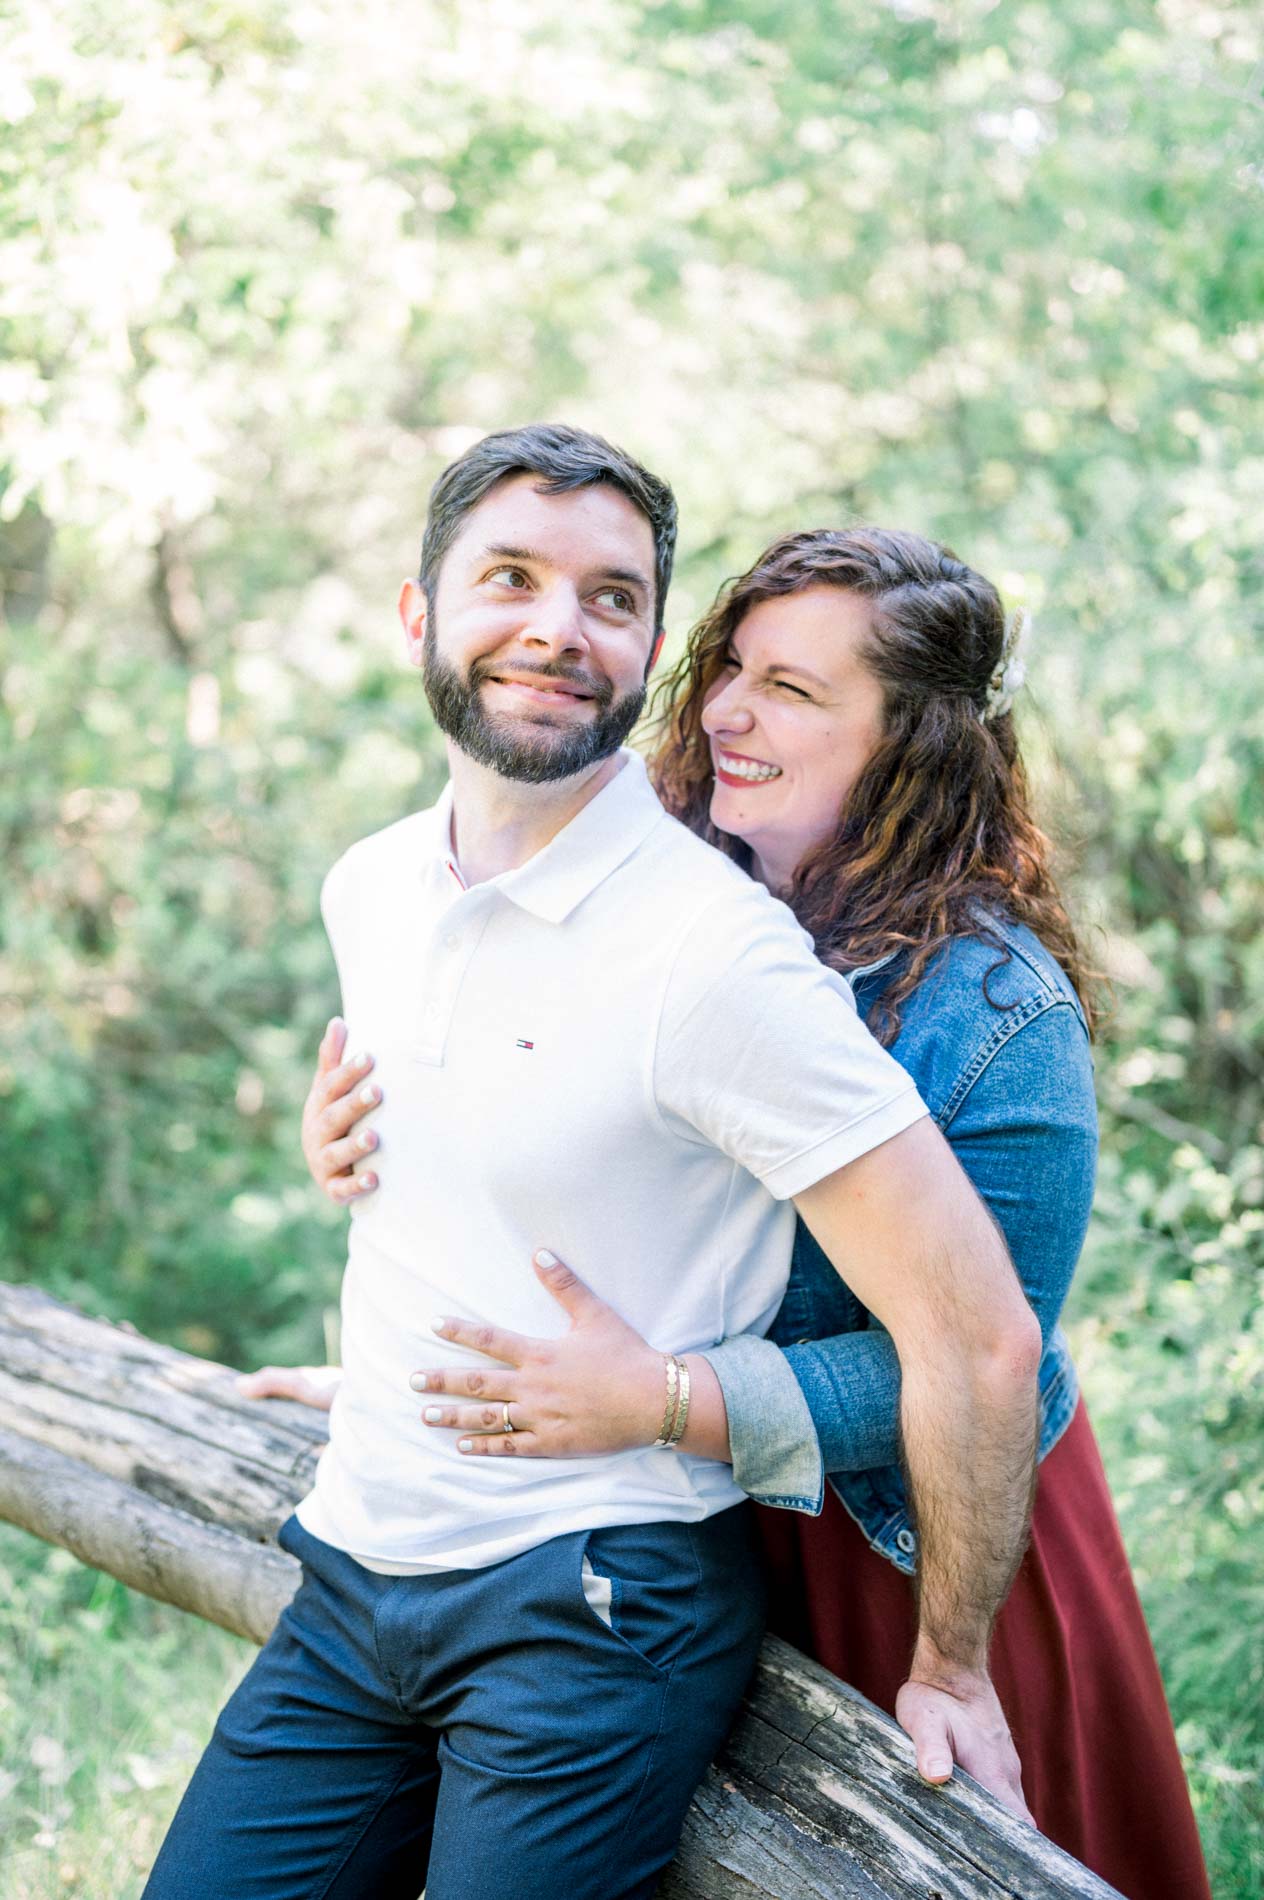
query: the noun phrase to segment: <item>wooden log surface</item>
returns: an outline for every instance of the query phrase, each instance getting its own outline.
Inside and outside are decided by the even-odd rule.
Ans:
[[[237,1394],[231,1370],[157,1344],[128,1329],[89,1317],[28,1287],[0,1284],[0,1515],[151,1595],[262,1643],[297,1585],[299,1565],[274,1545],[275,1531],[307,1489],[325,1436],[324,1416],[288,1401],[247,1401]],[[860,1695],[776,1638],[768,1638],[738,1722],[694,1799],[677,1859],[660,1886],[662,1900],[1035,1900],[1109,1900],[1115,1891],[1012,1816],[963,1775],[939,1790],[919,1781],[902,1731]]]

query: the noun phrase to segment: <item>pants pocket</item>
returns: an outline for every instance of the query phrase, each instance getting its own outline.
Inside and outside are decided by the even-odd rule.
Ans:
[[[586,1610],[655,1672],[666,1675],[689,1644],[696,1625],[700,1572],[689,1528],[685,1524],[607,1527],[590,1533],[583,1546],[580,1582]]]
[[[613,1584],[611,1579],[599,1575],[594,1569],[589,1556],[585,1553],[582,1559],[581,1574],[583,1592],[589,1607],[608,1628],[613,1628]]]

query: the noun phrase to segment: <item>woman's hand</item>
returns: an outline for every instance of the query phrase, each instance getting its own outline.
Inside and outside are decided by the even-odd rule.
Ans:
[[[502,1364],[468,1368],[447,1366],[414,1373],[409,1383],[430,1398],[421,1416],[427,1425],[476,1434],[458,1439],[458,1450],[473,1456],[575,1457],[652,1445],[662,1425],[665,1402],[664,1358],[552,1254],[542,1250],[532,1258],[538,1278],[571,1318],[570,1331],[559,1339],[534,1339],[494,1327],[456,1320],[437,1321],[432,1329],[447,1341],[473,1349]],[[503,1430],[507,1403],[513,1431]]]
[[[373,1056],[364,1053],[345,1063],[342,1059],[348,1029],[341,1017],[333,1017],[319,1047],[317,1068],[303,1108],[301,1138],[304,1157],[313,1180],[337,1203],[344,1204],[373,1191],[379,1183],[375,1171],[362,1169],[363,1159],[377,1148],[380,1139],[373,1128],[351,1135],[356,1122],[378,1105],[382,1097],[378,1085],[364,1080],[373,1065]]]
[[[252,1399],[289,1398],[319,1410],[329,1411],[343,1375],[341,1368],[332,1366],[287,1368],[268,1366],[252,1374],[239,1376],[236,1382],[238,1393]]]
[[[481,1352],[500,1366],[423,1369],[411,1376],[412,1389],[442,1398],[425,1406],[421,1417],[428,1426],[470,1434],[457,1440],[463,1455],[571,1458],[651,1446],[662,1432],[667,1394],[665,1358],[550,1252],[542,1250],[532,1257],[538,1279],[570,1316],[570,1331],[558,1339],[535,1339],[490,1326],[455,1320],[438,1320],[432,1329],[445,1339]],[[730,1460],[727,1419],[720,1382],[706,1358],[690,1354],[684,1359],[691,1376],[690,1408],[680,1450],[722,1461]],[[505,1431],[506,1406],[512,1431]]]

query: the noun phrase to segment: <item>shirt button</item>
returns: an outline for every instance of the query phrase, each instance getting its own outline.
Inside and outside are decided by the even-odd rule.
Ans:
[[[911,1529],[905,1528],[899,1531],[895,1539],[896,1547],[905,1555],[912,1555],[916,1548],[916,1537]]]

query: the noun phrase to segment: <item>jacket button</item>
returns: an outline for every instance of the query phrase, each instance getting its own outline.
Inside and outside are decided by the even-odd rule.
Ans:
[[[903,1554],[910,1555],[916,1551],[916,1537],[911,1529],[903,1528],[898,1533],[895,1539],[896,1546]]]

